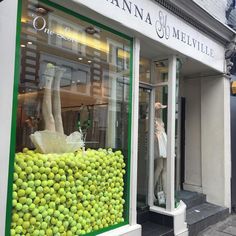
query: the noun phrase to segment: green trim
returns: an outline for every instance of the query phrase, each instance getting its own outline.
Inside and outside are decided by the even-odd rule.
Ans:
[[[95,231],[92,232],[84,235],[82,236],[97,236],[99,234],[112,230],[119,228],[119,227],[127,225],[127,222],[121,222],[123,223],[119,223],[105,228]]]
[[[101,233],[118,228],[125,225],[129,224],[130,193],[130,174],[131,152],[131,136],[132,114],[132,98],[133,76],[133,38],[126,35],[117,31],[97,22],[64,7],[50,1],[46,0],[39,0],[39,1],[64,12],[75,17],[97,26],[101,28],[117,35],[125,39],[130,41],[130,84],[129,97],[128,130],[128,156],[125,179],[125,188],[124,195],[125,201],[124,218],[124,222],[114,225],[108,227],[85,235],[87,236],[94,236]],[[16,43],[15,60],[14,77],[13,100],[12,114],[11,129],[11,136],[10,153],[9,162],[8,183],[7,204],[6,219],[5,236],[9,236],[10,234],[12,215],[11,216],[12,208],[13,179],[14,169],[15,152],[16,140],[16,119],[17,115],[18,95],[18,91],[20,72],[20,48],[21,24],[22,0],[19,0],[18,3],[17,19],[16,32]]]
[[[9,236],[10,234],[11,223],[12,215],[11,217],[12,205],[13,181],[14,165],[15,154],[16,138],[16,119],[17,115],[18,95],[18,88],[20,73],[20,41],[21,23],[22,1],[20,0],[18,2],[17,18],[16,31],[16,42],[15,57],[14,78],[13,92],[12,111],[11,129],[10,150],[9,164],[8,177],[8,183],[7,200],[6,219],[5,232],[5,236]]]
[[[69,9],[55,3],[48,0],[38,0],[38,1],[46,4],[50,6],[58,9],[59,10],[63,11],[63,12],[68,14],[85,21],[89,23],[93,24],[101,28],[117,35],[130,41],[132,40],[132,37],[129,36],[113,29],[107,26],[97,22],[96,21],[89,18],[73,11]]]
[[[130,84],[129,97],[130,95],[129,104],[129,109],[128,128],[128,153],[127,168],[126,183],[125,199],[126,202],[124,211],[125,217],[125,221],[128,221],[129,223],[130,198],[130,180],[131,162],[131,149],[132,127],[132,100],[133,93],[132,95],[133,87],[133,38],[130,42]]]

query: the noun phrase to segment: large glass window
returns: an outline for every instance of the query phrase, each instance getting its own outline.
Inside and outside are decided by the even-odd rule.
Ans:
[[[154,205],[164,207],[166,206],[167,182],[167,115],[168,93],[168,86],[160,86],[155,88],[155,107],[154,130],[154,197],[155,195],[154,201]]]
[[[21,61],[17,112],[16,149],[14,169],[12,219],[11,228],[11,235],[83,235],[117,225],[128,222],[128,175],[130,111],[130,78],[131,74],[130,57],[131,42],[129,38],[120,34],[113,33],[91,21],[82,20],[74,14],[67,14],[55,5],[47,5],[40,1],[23,0],[22,8],[21,46]]]

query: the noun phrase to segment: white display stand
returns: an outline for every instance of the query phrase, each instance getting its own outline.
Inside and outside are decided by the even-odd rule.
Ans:
[[[180,201],[180,203],[178,207],[173,211],[168,211],[163,208],[154,206],[149,209],[153,212],[173,217],[174,231],[174,235],[179,236],[188,236],[188,232],[187,223],[185,222],[186,214],[186,206],[184,202],[182,201]]]

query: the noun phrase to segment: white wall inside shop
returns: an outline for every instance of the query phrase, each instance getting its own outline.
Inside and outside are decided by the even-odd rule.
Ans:
[[[15,53],[16,30],[17,8],[18,0],[12,0],[10,1],[4,1],[0,3],[0,51],[1,55],[0,60],[0,69],[1,73],[0,88],[1,99],[0,100],[0,115],[1,119],[0,126],[0,148],[1,152],[0,159],[1,166],[0,177],[0,223],[0,235],[5,235],[5,227],[6,205],[8,182],[8,172],[9,156],[10,146],[11,124],[13,88],[14,75]]]
[[[229,81],[221,75],[219,76],[190,79],[184,80],[184,95],[186,98],[186,120],[185,133],[186,137],[185,144],[185,180],[184,187],[186,190],[202,192],[207,195],[207,201],[223,206],[230,207],[230,135],[229,98]]]
[[[200,130],[201,124],[201,110],[200,97],[201,93],[200,86],[200,79],[189,79],[184,81],[184,96],[186,99],[186,121],[185,128],[186,132],[185,143],[185,166],[186,164],[185,173],[185,189],[193,190],[201,192],[202,181],[201,168],[201,134]]]

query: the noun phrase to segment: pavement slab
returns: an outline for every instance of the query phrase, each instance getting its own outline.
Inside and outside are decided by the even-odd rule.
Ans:
[[[209,226],[208,228],[198,234],[198,236],[236,236],[236,215],[234,214],[232,215],[231,215],[225,220],[218,223],[214,225]]]

